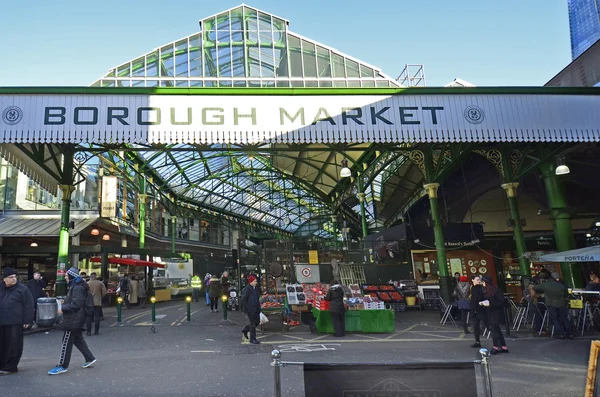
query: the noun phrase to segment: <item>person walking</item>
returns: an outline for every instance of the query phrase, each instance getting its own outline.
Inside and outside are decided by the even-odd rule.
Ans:
[[[211,276],[209,283],[209,290],[210,304],[211,312],[218,312],[218,301],[221,294],[221,284],[220,279],[215,276]]]
[[[484,295],[483,287],[481,284],[481,277],[477,275],[474,275],[472,281],[470,302],[471,316],[473,318],[474,324],[473,331],[475,339],[475,343],[470,346],[476,348],[481,347],[480,339],[481,331],[481,324],[483,323],[486,329],[488,328],[489,320],[489,312],[482,306],[479,303],[485,300]]]
[[[91,335],[91,331],[92,321],[93,319],[94,325],[94,335],[99,335],[100,320],[102,313],[102,298],[107,295],[107,290],[104,284],[97,279],[97,273],[90,273],[90,279],[88,283],[89,291],[92,294],[94,307],[93,314],[90,318],[89,315],[86,319],[86,335],[89,336]]]
[[[206,306],[209,306],[210,304],[210,299],[209,292],[210,280],[211,276],[208,272],[205,276],[204,280],[205,292],[206,302]]]
[[[119,281],[118,292],[120,297],[123,298],[126,308],[130,309],[131,305],[129,301],[130,281],[128,275],[129,274],[124,274],[122,278]]]
[[[145,276],[142,272],[138,276],[138,295],[139,305],[141,309],[145,308],[147,297],[146,287]]]
[[[470,284],[468,280],[467,276],[461,276],[458,283],[455,288],[454,293],[456,297],[457,301],[457,305],[460,312],[464,333],[466,334],[470,333],[468,326],[468,321],[469,311],[471,310],[471,306],[469,297],[470,293]]]
[[[501,329],[502,311],[504,307],[504,297],[501,291],[492,284],[492,280],[488,277],[482,278],[484,293],[484,300],[479,303],[484,309],[489,311],[489,326],[491,331],[493,342],[493,348],[490,354],[507,353],[509,352]]]
[[[79,270],[72,266],[67,272],[65,276],[65,280],[69,289],[67,296],[58,312],[59,315],[63,315],[61,327],[64,331],[61,347],[59,361],[57,366],[48,371],[48,375],[55,375],[67,372],[70,362],[73,344],[83,355],[85,361],[82,368],[87,368],[98,362],[89,349],[82,333],[82,328],[85,318],[85,304],[89,291],[89,287],[85,280],[79,276]]]
[[[202,281],[198,275],[199,274],[195,273],[191,280],[191,284],[193,292],[192,298],[195,302],[199,302],[200,295],[200,291],[202,286]]]
[[[34,315],[34,307],[32,294],[28,288],[18,282],[16,270],[8,267],[3,270],[2,275],[3,280],[0,284],[0,375],[8,375],[18,372],[18,367],[23,351],[23,330],[33,325]]]
[[[36,313],[37,315],[37,300],[42,297],[45,297],[44,289],[48,285],[39,272],[35,272],[32,279],[27,282],[27,289],[28,287],[33,297],[34,313],[34,323],[37,319]]]
[[[261,310],[260,306],[259,293],[257,286],[257,278],[251,274],[248,278],[249,284],[242,290],[241,299],[242,310],[247,314],[250,323],[244,327],[242,331],[245,338],[250,340],[250,343],[255,344],[261,344],[256,338],[256,328],[260,322],[260,314]],[[248,333],[250,333],[250,338],[248,337]]]
[[[329,289],[325,297],[325,300],[330,301],[330,310],[334,331],[334,337],[341,337],[345,336],[345,309],[343,300],[344,298],[344,292],[341,286],[338,281],[334,281],[333,285]]]
[[[559,282],[561,276],[556,272],[552,272],[551,277],[547,282],[534,286],[534,290],[539,293],[543,293],[545,297],[547,309],[550,315],[554,329],[557,338],[566,339],[564,338],[574,339],[572,323],[568,320],[568,310],[566,302],[567,302],[568,292],[567,288],[563,283]]]

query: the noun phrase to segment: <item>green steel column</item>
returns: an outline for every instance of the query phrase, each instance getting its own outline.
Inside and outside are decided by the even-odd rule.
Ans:
[[[176,216],[172,216],[171,218],[172,222],[171,229],[171,250],[172,254],[175,254],[176,252],[176,244],[175,240],[176,236],[176,220],[177,220]]]
[[[520,183],[516,182],[502,184],[501,186],[505,191],[507,195],[509,205],[510,217],[513,228],[514,239],[519,263],[519,268],[522,281],[522,285],[529,285],[530,273],[529,265],[524,255],[527,251],[524,234],[519,211],[517,199],[517,189]]]
[[[555,238],[558,252],[571,250],[576,247],[571,220],[571,216],[568,211],[568,204],[563,190],[555,173],[555,162],[548,162],[540,165],[545,185],[550,211],[550,217],[553,223]],[[580,288],[584,286],[581,270],[577,264],[573,263],[560,263],[561,267],[562,277],[568,286],[573,287]]]
[[[335,215],[332,215],[331,218],[333,230],[334,240],[334,246],[337,251],[338,248],[338,238],[337,223],[337,219]]]
[[[139,195],[139,248],[145,248],[145,234],[146,206],[147,194],[140,193]]]
[[[363,239],[367,237],[368,233],[368,229],[367,225],[365,205],[365,194],[364,192],[362,176],[360,174],[358,177],[358,189],[359,191],[358,196],[360,204],[361,221],[362,229],[362,233]]]
[[[438,189],[441,185],[438,183],[430,183],[423,185],[429,197],[434,233],[440,279],[440,294],[446,303],[451,303],[452,285],[452,281],[449,276],[442,223],[440,218],[439,209]]]
[[[55,297],[64,297],[67,293],[67,288],[65,280],[65,274],[67,270],[69,251],[69,223],[70,213],[71,195],[75,189],[75,187],[71,185],[59,185],[62,194],[61,222],[59,236],[58,257],[57,276],[55,286]]]

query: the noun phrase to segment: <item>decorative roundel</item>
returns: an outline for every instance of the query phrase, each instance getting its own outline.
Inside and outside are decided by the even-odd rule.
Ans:
[[[475,124],[479,124],[483,122],[484,118],[485,117],[484,112],[481,108],[477,106],[471,105],[466,108],[464,112],[464,116],[466,120],[470,123]]]
[[[301,271],[302,276],[307,278],[311,276],[311,272],[310,268],[302,268]]]
[[[21,121],[23,117],[23,113],[21,109],[19,107],[15,106],[9,106],[3,111],[2,115],[2,119],[6,124],[13,125],[17,124]]]
[[[483,258],[480,262],[482,266],[486,266],[487,265],[487,261],[484,259]]]
[[[479,270],[481,274],[485,274],[487,272],[487,268],[483,267],[480,267]]]
[[[473,266],[473,261],[471,260],[469,260],[468,263],[469,266]]]
[[[477,272],[477,268],[475,267],[471,267],[470,269],[472,274],[476,274]]]

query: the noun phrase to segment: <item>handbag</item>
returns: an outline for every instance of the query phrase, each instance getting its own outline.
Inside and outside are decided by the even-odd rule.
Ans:
[[[261,311],[260,316],[260,325],[262,325],[268,322],[269,321],[266,315],[264,315]]]

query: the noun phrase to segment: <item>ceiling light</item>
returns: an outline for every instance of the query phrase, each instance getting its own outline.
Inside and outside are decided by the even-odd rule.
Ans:
[[[587,233],[586,236],[587,238],[591,238],[593,236],[589,233]]]
[[[90,233],[95,236],[99,235],[99,230],[94,228],[95,229],[92,229]]]
[[[29,245],[32,247],[38,247],[38,244],[35,242],[33,242]]]
[[[595,226],[598,227],[600,227],[600,221],[596,221],[598,222],[595,222]]]
[[[341,162],[342,168],[340,172],[340,177],[345,178],[351,177],[352,174],[350,169],[348,166],[348,161],[347,159],[343,159]]]
[[[557,166],[555,172],[556,175],[565,175],[570,173],[570,171],[569,167],[565,164],[565,160],[564,156],[559,156],[557,159]]]
[[[102,239],[106,241],[110,240],[110,235],[108,234],[104,234],[102,238]]]

